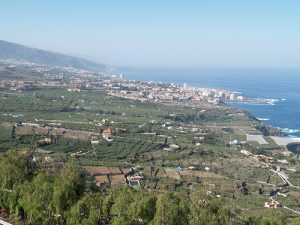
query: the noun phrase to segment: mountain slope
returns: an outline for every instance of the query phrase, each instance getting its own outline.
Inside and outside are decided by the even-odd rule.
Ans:
[[[66,55],[38,49],[28,47],[18,44],[8,42],[0,40],[0,59],[5,60],[24,60],[35,63],[48,65],[72,67],[77,69],[92,70],[90,71],[100,72],[106,70],[106,65],[104,64],[92,62],[78,57],[74,57]]]

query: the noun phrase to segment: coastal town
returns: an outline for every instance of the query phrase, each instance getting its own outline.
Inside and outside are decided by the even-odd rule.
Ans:
[[[273,104],[274,99],[252,98],[240,95],[236,92],[233,91],[210,88],[190,87],[186,84],[165,83],[154,81],[145,82],[132,80],[125,80],[123,74],[114,75],[113,72],[100,74],[96,74],[92,72],[70,68],[58,68],[26,62],[3,60],[0,63],[8,68],[8,70],[14,70],[14,68],[24,69],[29,68],[40,75],[39,79],[35,78],[34,81],[30,80],[15,80],[5,79],[0,81],[0,87],[7,87],[14,91],[19,92],[25,89],[29,89],[34,86],[37,87],[64,87],[71,92],[78,92],[86,90],[107,90],[110,95],[133,100],[137,100],[142,102],[146,101],[163,102],[167,101],[172,102],[190,102],[190,101],[206,103],[217,105],[226,102],[250,102],[258,104]],[[58,69],[60,69],[60,73],[52,74]]]

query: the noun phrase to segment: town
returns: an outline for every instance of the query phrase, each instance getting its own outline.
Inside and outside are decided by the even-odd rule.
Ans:
[[[24,62],[4,61],[0,61],[3,66],[7,66],[8,71],[14,71],[15,68],[22,69],[29,68],[41,76],[35,80],[13,80],[7,79],[1,80],[0,87],[6,87],[13,91],[19,92],[25,89],[29,89],[33,87],[65,87],[68,91],[75,92],[79,92],[82,90],[108,90],[110,95],[140,101],[175,101],[179,102],[196,101],[214,104],[219,104],[223,101],[244,101],[246,97],[238,96],[235,92],[224,90],[188,87],[186,84],[180,85],[174,83],[150,82],[145,82],[123,79],[123,75],[110,75],[106,73],[100,75],[87,71],[70,68],[60,68],[61,70],[59,74],[52,74],[59,68],[48,67],[44,65],[37,65],[33,63]]]

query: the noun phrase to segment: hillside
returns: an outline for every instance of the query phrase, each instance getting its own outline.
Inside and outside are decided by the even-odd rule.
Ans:
[[[0,40],[0,59],[5,60],[24,60],[35,63],[48,65],[59,66],[64,66],[79,69],[89,70],[97,72],[101,72],[106,69],[106,65],[104,64],[92,62],[78,57],[74,57],[66,55],[38,49],[34,48],[27,47],[22,45],[4,41]]]

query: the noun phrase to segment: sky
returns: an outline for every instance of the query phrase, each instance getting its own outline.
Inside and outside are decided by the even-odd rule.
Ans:
[[[300,1],[296,0],[165,0],[52,0],[45,1],[39,0],[2,0],[0,10],[0,39],[42,49],[84,57],[96,61],[127,66],[143,66],[220,67],[300,67]]]

